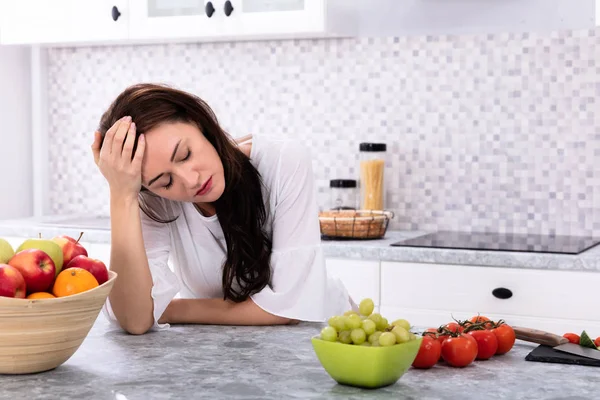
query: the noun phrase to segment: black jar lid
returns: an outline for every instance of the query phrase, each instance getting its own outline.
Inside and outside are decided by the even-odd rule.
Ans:
[[[357,186],[357,182],[356,180],[346,179],[336,179],[334,180],[330,180],[330,187],[335,188],[356,188]]]
[[[388,146],[384,143],[360,143],[359,147],[360,151],[373,152],[385,152]]]

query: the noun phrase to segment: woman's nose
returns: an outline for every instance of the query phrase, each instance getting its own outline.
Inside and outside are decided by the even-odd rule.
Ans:
[[[191,188],[189,189],[197,188],[201,183],[199,180],[199,173],[192,170],[186,170],[182,177],[186,187]]]

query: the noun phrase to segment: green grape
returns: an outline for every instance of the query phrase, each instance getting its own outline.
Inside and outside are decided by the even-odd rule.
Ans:
[[[348,317],[346,317],[346,326],[350,329],[356,329],[361,327],[362,322],[359,316],[355,314]]]
[[[407,320],[403,319],[398,319],[398,320],[393,321],[391,325],[396,326],[400,326],[406,330],[409,331],[410,329],[410,324]]]
[[[364,342],[360,345],[363,346],[370,346],[368,347],[372,346],[371,343],[370,343],[367,341]]]
[[[376,341],[371,342],[371,346],[374,347],[381,347],[381,346],[378,340],[374,340]]]
[[[334,316],[328,319],[328,321],[329,325],[336,329],[338,332],[342,331],[346,329],[345,317],[339,316]]]
[[[374,303],[372,299],[368,298],[366,298],[361,301],[359,305],[359,313],[363,315],[368,316],[372,314],[374,309]]]
[[[378,325],[382,318],[382,316],[378,313],[372,313],[368,318],[370,319]]]
[[[351,332],[351,338],[353,343],[359,345],[365,342],[366,340],[366,334],[364,330],[360,328],[356,328],[358,329],[353,329]]]
[[[348,330],[344,330],[339,333],[339,341],[345,344],[351,344],[352,342],[351,336],[351,332]]]
[[[409,339],[410,341],[418,339],[417,338],[417,337],[414,333],[410,332],[409,333]]]
[[[337,339],[337,331],[331,326],[326,326],[328,327],[324,327],[321,331],[321,339],[326,341],[335,342]]]
[[[388,321],[387,319],[382,317],[380,321],[377,324],[376,322],[377,328],[377,330],[383,331],[389,326]]]
[[[369,319],[366,319],[362,321],[362,329],[364,330],[367,335],[369,335],[373,334],[376,330],[376,323]]]
[[[385,332],[383,333],[382,333],[379,339],[379,342],[381,346],[391,346],[395,344],[396,342],[396,338],[394,334],[390,332]]]
[[[395,335],[396,341],[398,343],[404,343],[409,341],[410,339],[409,332],[405,329],[402,327],[397,325],[396,327],[395,325],[391,332]]]
[[[344,316],[348,317],[352,315],[359,315],[353,310],[349,310],[343,313]]]
[[[378,341],[383,332],[379,331],[377,331],[370,335],[369,336],[368,340],[372,345],[374,342],[378,342]]]

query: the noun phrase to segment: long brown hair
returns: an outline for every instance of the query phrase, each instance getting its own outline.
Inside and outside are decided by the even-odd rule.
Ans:
[[[225,298],[238,302],[245,300],[251,295],[261,290],[270,283],[271,276],[270,261],[272,242],[264,228],[266,213],[263,201],[261,176],[251,163],[248,157],[234,144],[229,136],[220,126],[214,113],[207,103],[195,95],[165,85],[151,84],[138,84],[128,88],[119,95],[102,116],[99,129],[103,137],[108,129],[119,119],[125,116],[131,116],[136,125],[136,135],[134,149],[136,149],[139,135],[165,123],[181,122],[195,124],[214,147],[223,164],[226,185],[224,193],[214,204],[227,246],[227,256],[223,266],[222,283]],[[143,187],[139,195],[140,208],[147,216],[157,222],[168,223],[173,222],[178,216],[167,216],[165,209],[160,207],[160,201],[156,201],[158,197]]]

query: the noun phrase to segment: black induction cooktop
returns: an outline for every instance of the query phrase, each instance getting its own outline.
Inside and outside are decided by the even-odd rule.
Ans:
[[[445,248],[452,249],[485,250],[519,252],[532,252],[566,254],[578,254],[600,243],[600,238],[573,236],[514,234],[479,232],[439,231],[418,237],[404,240],[391,244],[391,246],[408,247]]]

